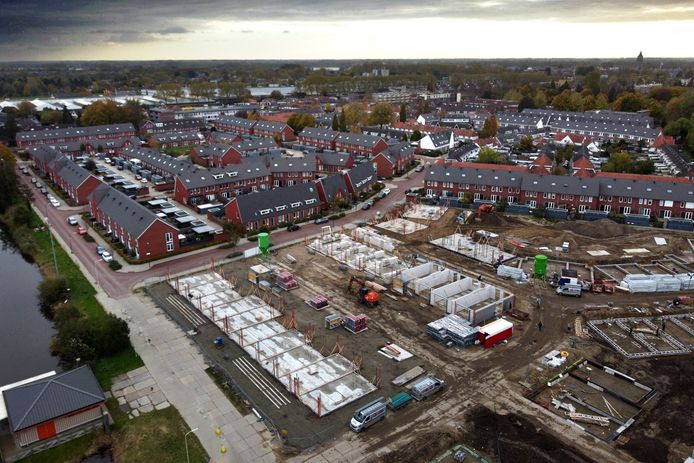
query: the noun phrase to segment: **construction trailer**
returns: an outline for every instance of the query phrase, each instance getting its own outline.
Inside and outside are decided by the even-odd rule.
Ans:
[[[479,328],[478,335],[478,339],[484,348],[489,348],[499,343],[512,337],[513,331],[513,324],[507,320],[501,318]]]

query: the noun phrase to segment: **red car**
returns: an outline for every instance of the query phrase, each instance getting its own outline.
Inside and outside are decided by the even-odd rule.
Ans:
[[[80,225],[77,229],[77,233],[80,235],[86,235],[87,233],[87,229],[85,227],[81,226]]]

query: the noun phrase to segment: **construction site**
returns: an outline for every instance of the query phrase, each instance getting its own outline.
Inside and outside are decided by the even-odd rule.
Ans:
[[[317,233],[300,243],[274,249],[224,265],[211,264],[205,272],[175,277],[148,288],[148,295],[186,330],[216,368],[225,373],[234,389],[278,437],[278,456],[307,452],[358,439],[373,461],[447,461],[465,447],[484,461],[560,461],[682,461],[694,448],[694,416],[674,411],[694,399],[687,381],[694,372],[691,360],[694,338],[694,313],[689,296],[692,250],[687,234],[604,223],[556,223],[489,212],[463,214],[457,209],[414,204],[401,206],[360,226],[316,227]],[[347,426],[355,411],[381,397],[389,401],[429,376],[443,382],[440,392],[387,413],[382,420],[356,436]],[[580,298],[567,297],[559,289],[576,284]],[[676,414],[677,427],[670,426],[668,413]]]

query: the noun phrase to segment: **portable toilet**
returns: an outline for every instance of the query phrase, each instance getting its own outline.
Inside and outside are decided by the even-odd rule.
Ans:
[[[544,255],[536,255],[534,261],[534,271],[533,273],[535,278],[544,279],[546,276],[547,268],[547,264],[548,258]]]

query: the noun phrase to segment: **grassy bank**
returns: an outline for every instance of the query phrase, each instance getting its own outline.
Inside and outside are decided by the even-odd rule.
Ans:
[[[109,404],[109,410],[115,420],[109,435],[102,432],[89,434],[59,446],[21,460],[21,463],[43,463],[47,462],[78,463],[86,457],[103,452],[110,453],[115,463],[178,463],[186,461],[184,436],[188,429],[184,421],[176,409],[172,407],[162,410],[156,410],[131,420],[119,410],[115,400]],[[190,462],[200,463],[209,461],[209,457],[195,435],[193,432],[187,437]]]

